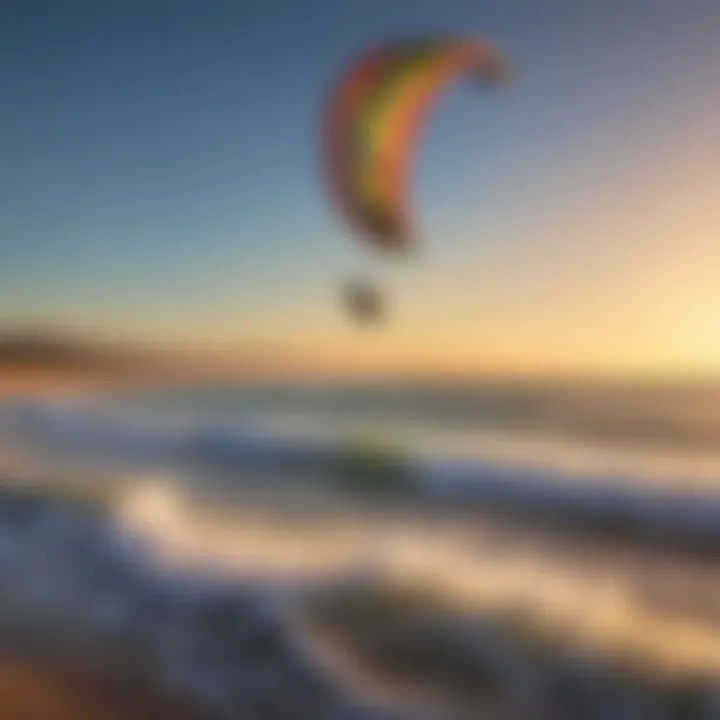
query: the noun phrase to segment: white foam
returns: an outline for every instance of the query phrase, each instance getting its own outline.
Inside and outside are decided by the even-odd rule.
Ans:
[[[264,431],[231,425],[173,424],[167,427],[133,416],[83,407],[56,405],[48,407],[39,405],[5,406],[0,414],[0,460],[21,455],[37,475],[42,472],[70,476],[80,473],[102,475],[151,473],[172,475],[174,485],[189,483],[188,477],[228,478],[228,487],[255,473],[262,473],[265,485],[289,475],[296,484],[325,472],[345,443],[336,438],[323,437],[294,426],[293,431]],[[431,451],[403,455],[410,484],[407,498],[443,502],[498,502],[508,508],[569,519],[630,523],[635,529],[695,537],[704,542],[720,542],[720,497],[712,483],[697,488],[682,482],[681,475],[668,484],[667,478],[637,474],[617,475],[599,474],[592,469],[566,471],[539,455],[531,461],[527,454],[469,457]],[[164,522],[181,523],[177,514]]]

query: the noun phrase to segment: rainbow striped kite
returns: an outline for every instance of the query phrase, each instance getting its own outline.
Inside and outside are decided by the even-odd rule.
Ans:
[[[407,40],[374,47],[363,54],[340,79],[331,92],[321,123],[321,151],[325,179],[342,215],[368,241],[379,248],[398,251],[407,249],[412,242],[413,230],[408,207],[408,177],[412,156],[421,122],[440,92],[454,79],[469,72],[486,81],[496,81],[502,76],[503,64],[498,54],[482,42],[470,39],[448,38],[431,40]]]

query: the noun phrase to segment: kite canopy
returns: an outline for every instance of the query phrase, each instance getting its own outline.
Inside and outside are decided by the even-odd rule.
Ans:
[[[331,91],[322,122],[321,150],[324,162],[325,179],[342,215],[364,239],[380,249],[405,252],[413,242],[413,230],[408,203],[408,179],[412,157],[422,120],[442,90],[457,77],[467,74],[492,82],[501,78],[503,65],[499,56],[485,44],[474,39],[445,38],[428,40],[406,40],[374,47],[363,54],[340,79]]]

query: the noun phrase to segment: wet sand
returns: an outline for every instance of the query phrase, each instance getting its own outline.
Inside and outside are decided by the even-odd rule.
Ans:
[[[140,658],[135,657],[124,648],[96,647],[74,644],[37,632],[15,633],[0,638],[0,717],[4,720],[212,720],[212,716],[188,698],[175,696],[159,687]]]
[[[164,696],[148,687],[138,686],[136,682],[128,683],[123,677],[107,678],[98,678],[89,673],[83,674],[63,668],[54,668],[42,663],[20,660],[11,656],[0,658],[0,717],[9,720],[199,720],[209,717],[197,711],[189,710],[184,702]]]

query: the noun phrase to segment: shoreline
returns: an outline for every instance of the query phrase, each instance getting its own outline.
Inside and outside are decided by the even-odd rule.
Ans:
[[[210,716],[194,709],[190,710],[185,699],[171,698],[151,687],[141,685],[134,681],[130,682],[119,673],[111,678],[99,678],[92,672],[69,671],[65,666],[19,658],[0,650],[0,717],[21,720],[210,720]]]
[[[70,641],[39,631],[15,631],[0,637],[0,717],[21,720],[211,720],[211,716],[188,697],[181,697],[162,688],[149,672],[128,649],[97,643],[95,647]]]

